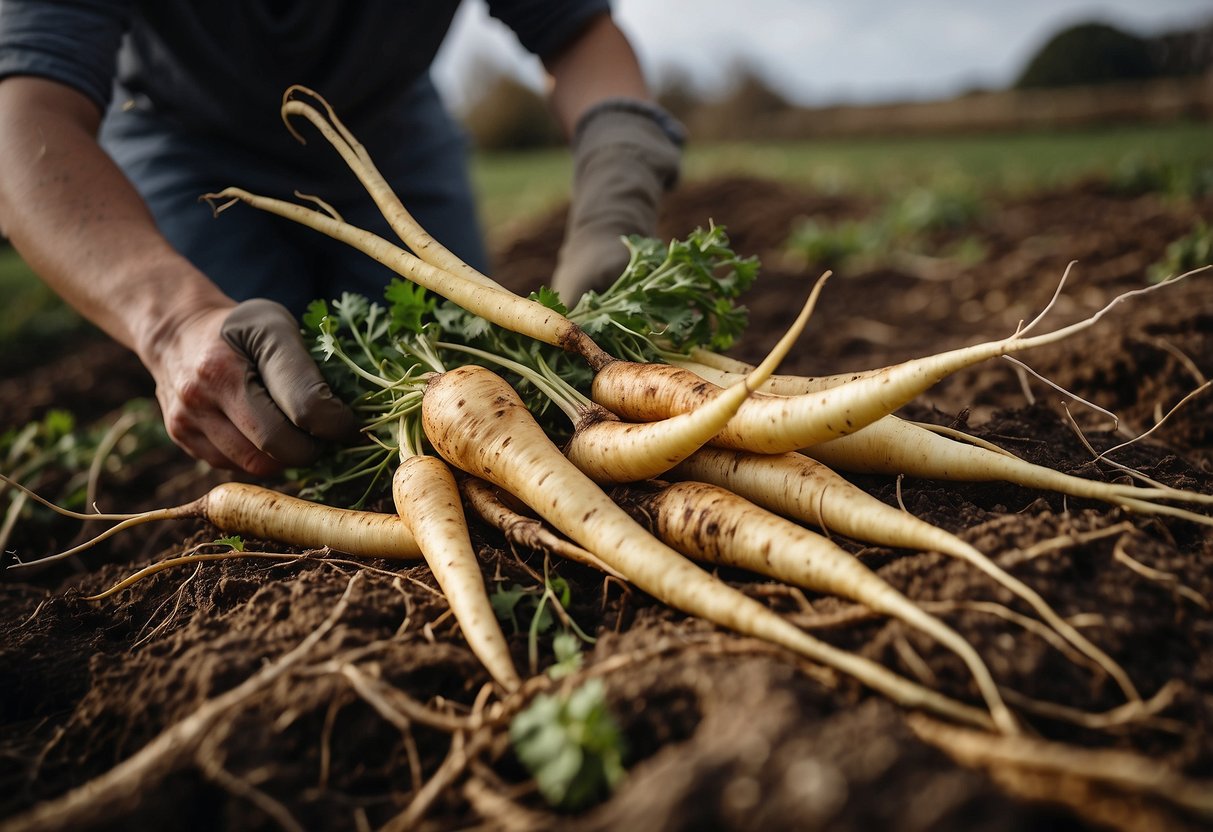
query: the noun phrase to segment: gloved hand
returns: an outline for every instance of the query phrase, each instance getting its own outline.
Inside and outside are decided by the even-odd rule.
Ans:
[[[252,299],[239,304],[228,314],[221,327],[221,335],[231,347],[248,360],[245,382],[246,405],[256,421],[245,430],[252,443],[275,459],[287,465],[303,465],[313,460],[318,452],[317,440],[348,440],[356,431],[356,419],[351,409],[333,394],[305,346],[295,317],[282,305],[266,299]]]
[[[655,234],[659,200],[677,181],[681,157],[682,127],[659,106],[633,99],[610,99],[592,107],[579,121],[572,140],[574,168],[572,199],[565,237],[551,285],[571,308],[586,291],[604,289],[620,277],[630,255],[620,238],[628,234]]]

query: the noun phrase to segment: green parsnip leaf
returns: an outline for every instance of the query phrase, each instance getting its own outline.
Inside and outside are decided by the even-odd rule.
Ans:
[[[557,312],[562,315],[566,315],[569,311],[562,301],[560,297],[555,291],[545,286],[540,288],[537,292],[533,292],[529,295],[529,299],[533,300],[550,309]]]
[[[329,316],[329,310],[328,305],[323,299],[316,299],[311,302],[302,318],[302,323],[306,334],[318,334],[321,330],[322,321]]]
[[[437,305],[437,298],[428,297],[425,289],[411,282],[399,279],[393,279],[385,291],[385,298],[389,303],[392,333],[403,332],[421,333],[428,317]]]
[[[759,268],[756,258],[740,258],[731,250],[724,227],[714,226],[692,232],[685,240],[675,240],[665,246],[655,239],[634,236],[625,239],[632,258],[620,279],[603,293],[588,293],[568,315],[607,350],[642,358],[652,357],[653,350],[645,342],[658,341],[663,348],[683,351],[695,346],[725,350],[745,328],[747,310],[733,302],[754,283]]]

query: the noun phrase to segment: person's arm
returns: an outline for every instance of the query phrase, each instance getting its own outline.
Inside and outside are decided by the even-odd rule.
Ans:
[[[589,109],[602,100],[613,98],[628,98],[651,103],[653,100],[634,52],[624,34],[607,13],[596,17],[571,43],[544,61],[545,68],[551,80],[550,105],[566,136],[573,137],[579,120]]]
[[[135,352],[154,378],[168,433],[186,452],[215,466],[268,475],[307,460],[316,448],[309,434],[333,438],[353,427],[347,410],[329,394],[298,337],[298,325],[261,306],[244,307],[234,321],[228,319],[238,306],[164,240],[140,196],[96,141],[101,114],[92,100],[64,84],[32,76],[13,76],[0,81],[0,228],[43,280],[86,317]],[[280,409],[272,394],[300,383],[313,385]]]
[[[681,157],[682,127],[653,101],[633,49],[608,13],[596,17],[568,45],[543,61],[551,80],[550,104],[557,119],[570,140],[574,157],[574,177],[569,219],[552,286],[571,307],[586,291],[603,289],[617,278],[628,262],[628,252],[620,238],[627,234],[655,234],[660,198],[677,180]]]

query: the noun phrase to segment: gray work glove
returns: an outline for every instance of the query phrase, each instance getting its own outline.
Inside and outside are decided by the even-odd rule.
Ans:
[[[298,321],[283,305],[266,299],[251,299],[238,304],[228,315],[221,328],[221,335],[231,347],[249,360],[245,387],[248,405],[256,420],[249,435],[249,440],[268,455],[287,465],[304,465],[314,460],[320,450],[318,440],[350,440],[356,433],[356,417],[350,408],[332,393],[304,344]]]
[[[621,237],[632,234],[654,235],[660,198],[678,179],[683,134],[681,126],[659,106],[632,99],[610,99],[591,108],[579,121],[572,140],[574,168],[572,198],[566,231],[551,286],[571,308],[586,291],[605,289],[620,276],[630,257]]]

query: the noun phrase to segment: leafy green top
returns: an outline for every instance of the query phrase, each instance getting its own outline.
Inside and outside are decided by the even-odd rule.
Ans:
[[[384,480],[394,454],[403,446],[417,451],[424,442],[416,417],[426,376],[460,364],[480,363],[502,373],[519,391],[532,413],[557,438],[569,431],[568,420],[561,416],[585,401],[593,373],[580,358],[523,335],[497,327],[447,301],[440,302],[409,281],[396,279],[385,289],[386,307],[359,295],[347,294],[331,302],[313,301],[303,319],[304,332],[331,388],[361,414],[369,444],[328,456],[301,475],[314,485],[304,493],[315,499],[334,483],[371,475],[373,484]],[[566,315],[611,355],[634,361],[661,361],[664,353],[689,351],[692,347],[725,350],[745,328],[746,310],[735,301],[757,278],[757,258],[741,258],[732,251],[724,227],[711,226],[669,243],[637,236],[625,238],[631,257],[621,277],[604,292],[589,292],[570,312],[551,289],[543,288],[530,296],[533,301]]]
[[[636,236],[624,238],[632,256],[622,276],[603,293],[589,292],[568,315],[605,349],[619,356],[638,350],[644,356],[643,341],[655,341],[664,349],[683,351],[695,346],[718,350],[726,350],[743,331],[747,320],[746,310],[734,301],[751,286],[759,271],[756,257],[742,258],[732,251],[723,226],[695,230],[684,240],[673,240],[667,245],[655,239]]]

